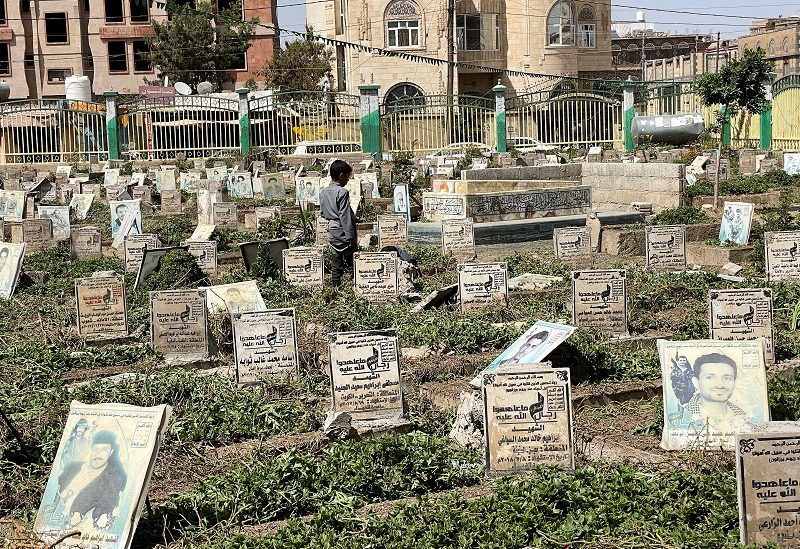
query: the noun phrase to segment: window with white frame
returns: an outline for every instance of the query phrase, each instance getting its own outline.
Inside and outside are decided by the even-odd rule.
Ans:
[[[389,5],[386,11],[385,17],[386,21],[386,46],[392,48],[408,48],[419,47],[422,45],[420,32],[421,20],[417,6],[409,0],[397,0]]]
[[[574,45],[574,32],[575,26],[573,10],[570,2],[565,0],[561,0],[554,5],[549,13],[547,21],[548,45]]]
[[[498,14],[456,14],[456,42],[458,51],[491,50],[495,50],[499,49],[499,35]]]
[[[578,46],[584,48],[596,48],[596,25],[594,11],[590,6],[585,6],[580,9],[578,20]]]

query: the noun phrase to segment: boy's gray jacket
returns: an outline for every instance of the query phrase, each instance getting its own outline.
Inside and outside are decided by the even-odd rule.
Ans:
[[[355,217],[350,205],[349,194],[346,189],[333,182],[319,192],[320,216],[329,221],[328,232],[330,243],[334,248],[343,249],[348,247],[350,241],[356,237]]]

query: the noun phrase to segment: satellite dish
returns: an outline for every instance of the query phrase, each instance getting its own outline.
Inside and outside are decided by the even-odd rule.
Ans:
[[[175,90],[181,95],[188,96],[192,94],[192,89],[188,84],[181,82],[176,82],[174,85]]]
[[[214,89],[214,85],[207,81],[203,81],[197,85],[197,90],[198,94],[204,95],[212,93]]]

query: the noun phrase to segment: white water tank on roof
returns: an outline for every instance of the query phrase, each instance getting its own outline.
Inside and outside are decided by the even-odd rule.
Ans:
[[[65,91],[66,99],[73,101],[92,102],[92,96],[91,83],[88,76],[73,75],[66,78],[65,83]]]

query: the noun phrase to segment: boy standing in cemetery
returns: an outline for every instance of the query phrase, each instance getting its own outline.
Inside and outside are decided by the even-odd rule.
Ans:
[[[319,192],[320,215],[329,222],[328,229],[329,242],[333,250],[332,281],[333,287],[341,286],[341,279],[344,272],[352,273],[353,267],[353,255],[357,248],[357,239],[354,213],[351,208],[348,191],[344,188],[352,174],[352,167],[342,160],[336,160],[330,165],[329,173],[331,180],[330,184]]]

